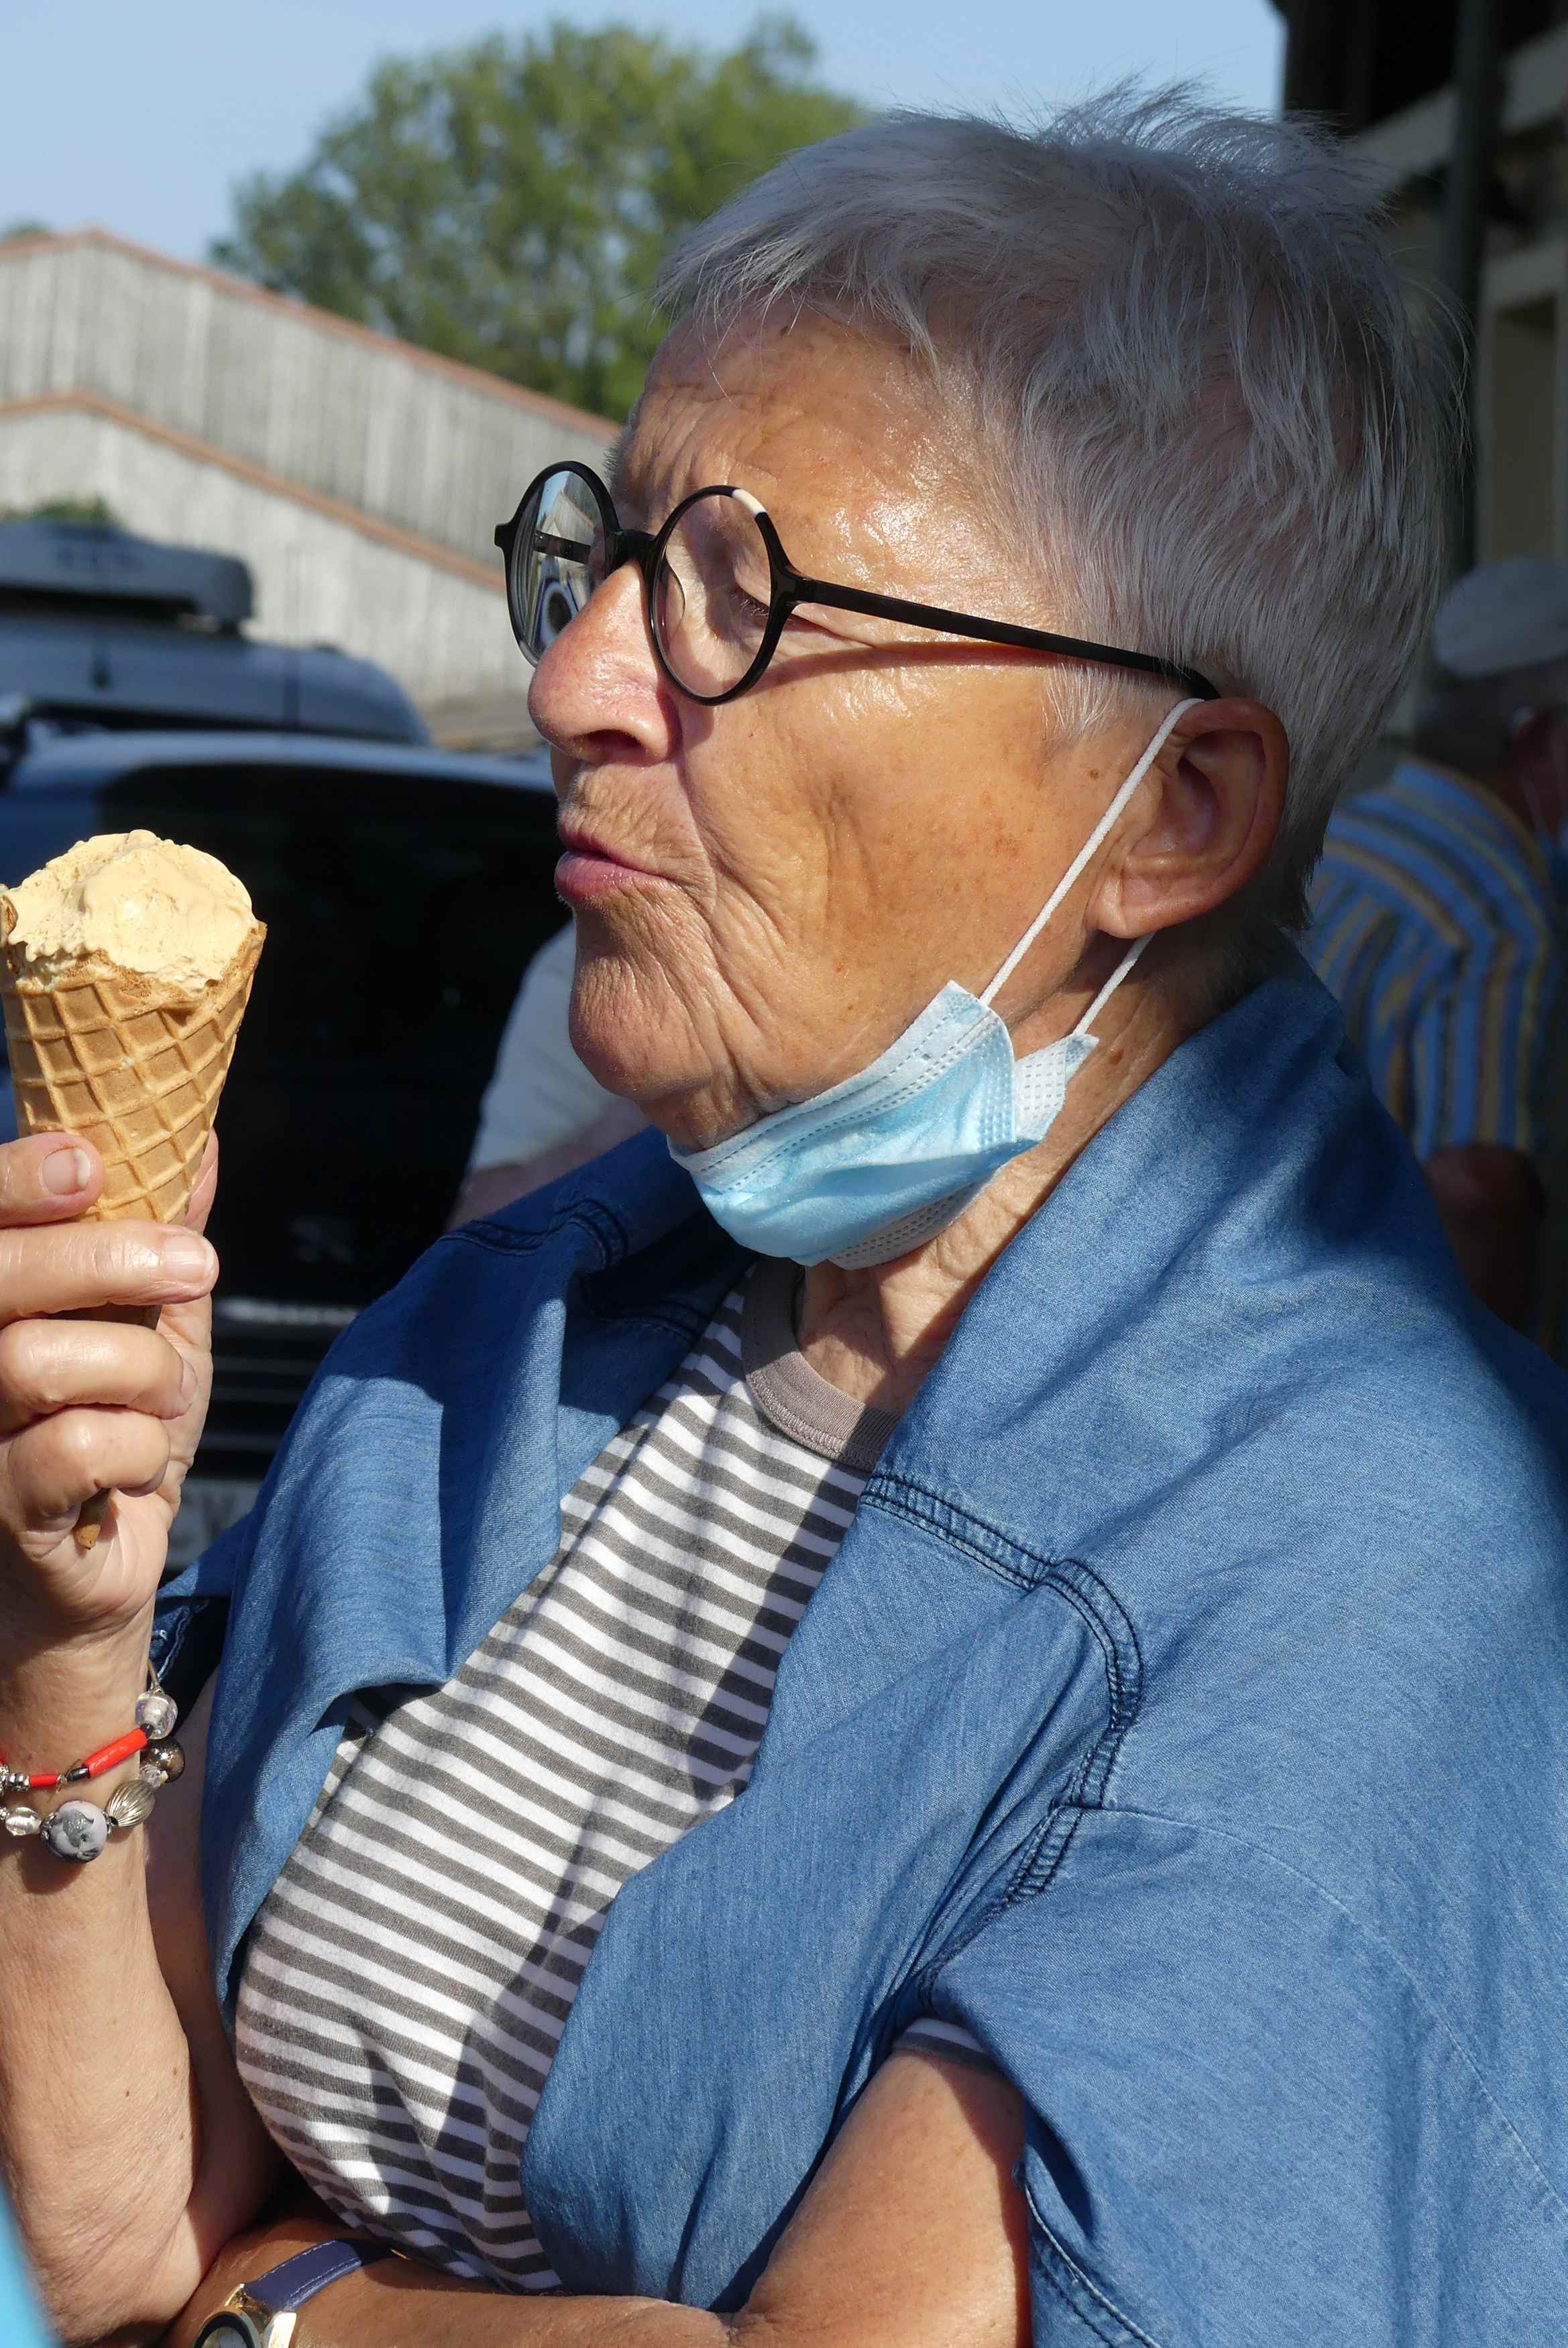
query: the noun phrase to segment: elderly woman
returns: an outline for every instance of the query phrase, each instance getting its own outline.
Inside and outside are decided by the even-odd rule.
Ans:
[[[20,1819],[0,1886],[3,2153],[40,2277],[67,2340],[279,2341],[296,2305],[295,2348],[453,2342],[630,2348],[1001,2348],[1015,2342],[1462,2348],[1560,2341],[1568,2290],[1568,1386],[1465,1297],[1412,1160],[1345,1047],[1335,1008],[1286,943],[1329,808],[1420,642],[1437,578],[1444,413],[1362,201],[1309,133],[1115,98],[1025,135],[968,120],[886,120],[792,160],[711,221],[670,275],[678,316],[604,482],[559,467],[498,534],[560,798],[560,891],[577,918],[574,1042],[599,1079],[663,1128],[438,1248],[338,1346],[247,1522],[153,1603],[206,1387],[210,1253],[194,1233],[75,1222],[100,1175],[67,1138],[5,1152],[2,1743],[37,1773],[113,1746],[155,1666],[190,1710],[183,1778],[79,1868]],[[164,1306],[158,1331],[42,1316],[108,1303]],[[84,1556],[69,1537],[80,1504],[112,1486],[111,1534]],[[282,2178],[316,2199],[264,2215]]]

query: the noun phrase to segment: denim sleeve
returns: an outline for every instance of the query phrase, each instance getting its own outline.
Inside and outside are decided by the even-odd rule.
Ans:
[[[220,1663],[228,1621],[231,1598],[252,1547],[261,1504],[230,1528],[192,1563],[162,1585],[156,1602],[149,1656],[167,1692],[172,1696],[182,1717],[188,1715]]]
[[[940,1970],[929,1993],[934,2010],[970,2030],[1024,2095],[1028,2145],[1018,2178],[1029,2205],[1034,2348],[1561,2348],[1568,2301],[1568,2209],[1515,2118],[1499,2107],[1471,2042],[1487,2043],[1385,1942],[1307,1879],[1230,1834],[1144,1815],[1085,1810],[1048,1880],[1024,1882]]]

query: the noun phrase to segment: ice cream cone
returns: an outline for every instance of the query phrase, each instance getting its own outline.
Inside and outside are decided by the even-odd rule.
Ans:
[[[18,1129],[23,1135],[66,1128],[94,1143],[105,1163],[105,1187],[87,1217],[105,1220],[140,1216],[165,1222],[180,1221],[187,1210],[245,1009],[265,929],[258,922],[223,974],[198,992],[182,994],[139,972],[115,969],[93,955],[75,973],[55,975],[46,985],[28,977],[8,945],[15,911],[7,898],[0,902],[0,986]]]
[[[257,922],[221,975],[201,987],[184,990],[156,975],[117,967],[97,953],[43,981],[27,973],[25,957],[10,946],[16,911],[8,895],[0,897],[0,988],[18,1132],[24,1135],[66,1128],[97,1147],[106,1169],[102,1193],[86,1219],[142,1218],[179,1223],[187,1212],[231,1057],[266,930]],[[95,1543],[108,1496],[99,1495],[83,1509],[76,1537],[84,1549]],[[159,1313],[124,1315],[156,1325]]]

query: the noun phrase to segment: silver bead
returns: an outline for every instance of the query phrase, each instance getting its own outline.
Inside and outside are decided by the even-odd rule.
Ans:
[[[0,1816],[0,1824],[6,1834],[18,1838],[40,1833],[44,1823],[40,1814],[29,1807],[20,1805],[6,1808]]]
[[[176,1742],[165,1740],[149,1746],[144,1755],[141,1772],[147,1782],[159,1784],[177,1781],[182,1775],[186,1765],[182,1747]]]
[[[54,1855],[63,1859],[85,1863],[97,1858],[107,1846],[110,1828],[104,1811],[92,1803],[73,1798],[60,1805],[45,1821],[42,1831],[45,1843]]]
[[[150,1742],[167,1738],[175,1728],[179,1712],[173,1701],[160,1689],[153,1689],[144,1694],[137,1702],[135,1715],[136,1724],[144,1729]]]
[[[138,1780],[123,1784],[112,1794],[105,1807],[105,1813],[113,1827],[128,1829],[141,1824],[151,1815],[156,1804],[156,1789],[145,1782]]]

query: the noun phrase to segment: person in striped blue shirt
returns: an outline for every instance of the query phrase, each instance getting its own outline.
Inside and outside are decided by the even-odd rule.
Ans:
[[[1412,751],[1382,783],[1341,803],[1327,829],[1304,950],[1340,1004],[1380,1096],[1420,1157],[1455,1251],[1476,1292],[1505,1319],[1568,1354],[1568,1318],[1563,1310],[1568,1156],[1563,1138],[1568,1045],[1564,1041],[1563,846],[1568,805],[1568,562],[1521,559],[1482,566],[1450,589],[1433,626],[1433,668],[1417,716]]]

